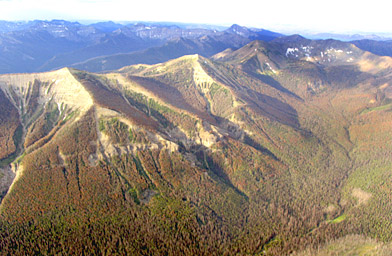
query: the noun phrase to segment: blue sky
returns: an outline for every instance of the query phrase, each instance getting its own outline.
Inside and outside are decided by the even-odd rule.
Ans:
[[[131,21],[139,20],[150,21],[166,21],[228,25],[235,23],[250,27],[256,27],[282,31],[305,31],[358,33],[359,32],[392,33],[390,17],[391,4],[384,0],[374,0],[370,2],[347,0],[333,0],[325,1],[295,0],[291,1],[275,0],[240,0],[236,1],[228,0],[199,0],[195,1],[173,0],[85,0],[69,0],[65,1],[53,0],[0,0],[0,20],[60,19],[75,20],[98,20]]]

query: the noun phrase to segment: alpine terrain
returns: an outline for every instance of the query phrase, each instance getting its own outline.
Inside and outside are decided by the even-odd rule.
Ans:
[[[0,196],[0,251],[5,255],[304,255],[392,255],[392,197],[392,58],[378,56],[360,49],[353,44],[334,40],[311,40],[295,35],[266,41],[253,40],[240,48],[228,48],[208,58],[197,54],[186,55],[157,64],[136,64],[105,73],[93,73],[74,68],[64,68],[44,73],[0,74]],[[210,49],[203,41],[216,43],[218,36],[211,36],[195,39],[181,39],[154,48],[156,53],[174,43],[185,46],[194,44],[201,49]]]

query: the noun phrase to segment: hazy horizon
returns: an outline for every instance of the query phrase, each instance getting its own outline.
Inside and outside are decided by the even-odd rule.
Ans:
[[[0,0],[0,19],[12,21],[23,20],[45,20],[60,19],[78,21],[94,20],[99,21],[140,21],[209,24],[220,26],[229,26],[233,24],[238,24],[243,26],[261,28],[283,32],[304,31],[310,33],[335,33],[354,34],[358,33],[367,34],[392,34],[392,30],[389,25],[389,9],[383,1],[377,0],[373,1],[371,6],[352,1],[341,1],[333,0],[326,3],[315,4],[314,1],[305,0],[291,1],[262,1],[242,0],[241,4],[221,1],[212,1],[202,0],[192,3],[187,3],[177,0],[138,2],[132,2],[124,0],[69,0],[65,5],[62,1],[54,0],[38,0],[34,1],[24,0]]]
[[[88,25],[96,23],[105,22],[113,22],[117,24],[125,25],[141,23],[148,24],[180,25],[180,27],[189,28],[203,28],[216,29],[222,31],[236,24],[236,25],[243,26],[249,28],[260,29],[264,29],[279,33],[286,35],[297,34],[310,38],[316,39],[323,35],[327,36],[330,35],[335,38],[343,40],[350,40],[347,38],[358,36],[367,37],[371,38],[373,36],[378,37],[382,40],[390,40],[392,37],[392,32],[384,32],[350,31],[346,32],[334,31],[323,31],[307,29],[297,28],[290,26],[283,26],[283,25],[272,27],[266,27],[246,26],[242,24],[235,23],[221,24],[206,23],[186,22],[180,22],[164,20],[160,21],[142,20],[97,20],[93,19],[89,20],[83,19],[64,19],[60,18],[46,19],[40,19],[36,18],[38,19],[12,20],[0,19],[0,21],[13,22],[25,22],[27,23],[33,21],[46,21],[50,22],[56,20],[62,20],[70,22],[77,22],[83,25]]]

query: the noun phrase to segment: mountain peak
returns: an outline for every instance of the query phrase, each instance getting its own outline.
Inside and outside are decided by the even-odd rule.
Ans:
[[[284,36],[281,34],[277,33],[267,30],[262,29],[248,28],[244,26],[241,26],[237,24],[233,24],[231,27],[224,31],[227,33],[234,34],[247,38],[251,40],[257,40],[270,41],[278,37]]]
[[[276,38],[278,39],[273,40],[274,42],[283,43],[308,43],[312,40],[307,39],[304,37],[298,34],[294,34],[294,35],[287,36]]]
[[[259,40],[255,40],[248,44],[248,47],[253,48],[264,48],[265,46],[265,42]]]
[[[243,26],[241,26],[237,24],[233,24],[230,28],[225,31],[226,32],[239,35],[242,36],[248,37],[250,33],[250,30],[247,28]]]
[[[169,66],[173,67],[177,67],[179,69],[183,69],[186,67],[195,67],[196,64],[198,67],[198,64],[206,59],[198,54],[192,54],[190,55],[185,55],[176,59],[170,60],[166,62],[161,64],[157,64],[158,66],[163,64],[163,65],[167,67]],[[169,68],[172,69],[174,68]]]
[[[242,29],[246,27],[242,26],[241,26],[237,24],[233,24],[229,29]]]
[[[92,24],[90,25],[93,27],[107,33],[110,33],[122,27],[123,27],[123,25],[116,23],[112,21],[108,21],[104,22],[100,22]]]

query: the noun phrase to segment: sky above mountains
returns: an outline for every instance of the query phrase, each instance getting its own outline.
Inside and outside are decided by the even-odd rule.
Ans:
[[[281,32],[292,31],[306,31],[352,33],[368,32],[381,33],[392,33],[389,18],[390,5],[388,1],[380,0],[374,0],[370,3],[351,0],[343,1],[338,0],[322,1],[300,0],[293,1],[285,0],[266,1],[264,0],[218,1],[204,0],[192,1],[170,0],[131,1],[127,0],[69,0],[65,1],[55,0],[0,0],[0,20],[23,20],[44,19],[91,20],[136,21],[164,21],[226,25],[230,25],[234,23],[250,27],[256,27],[277,30]]]

